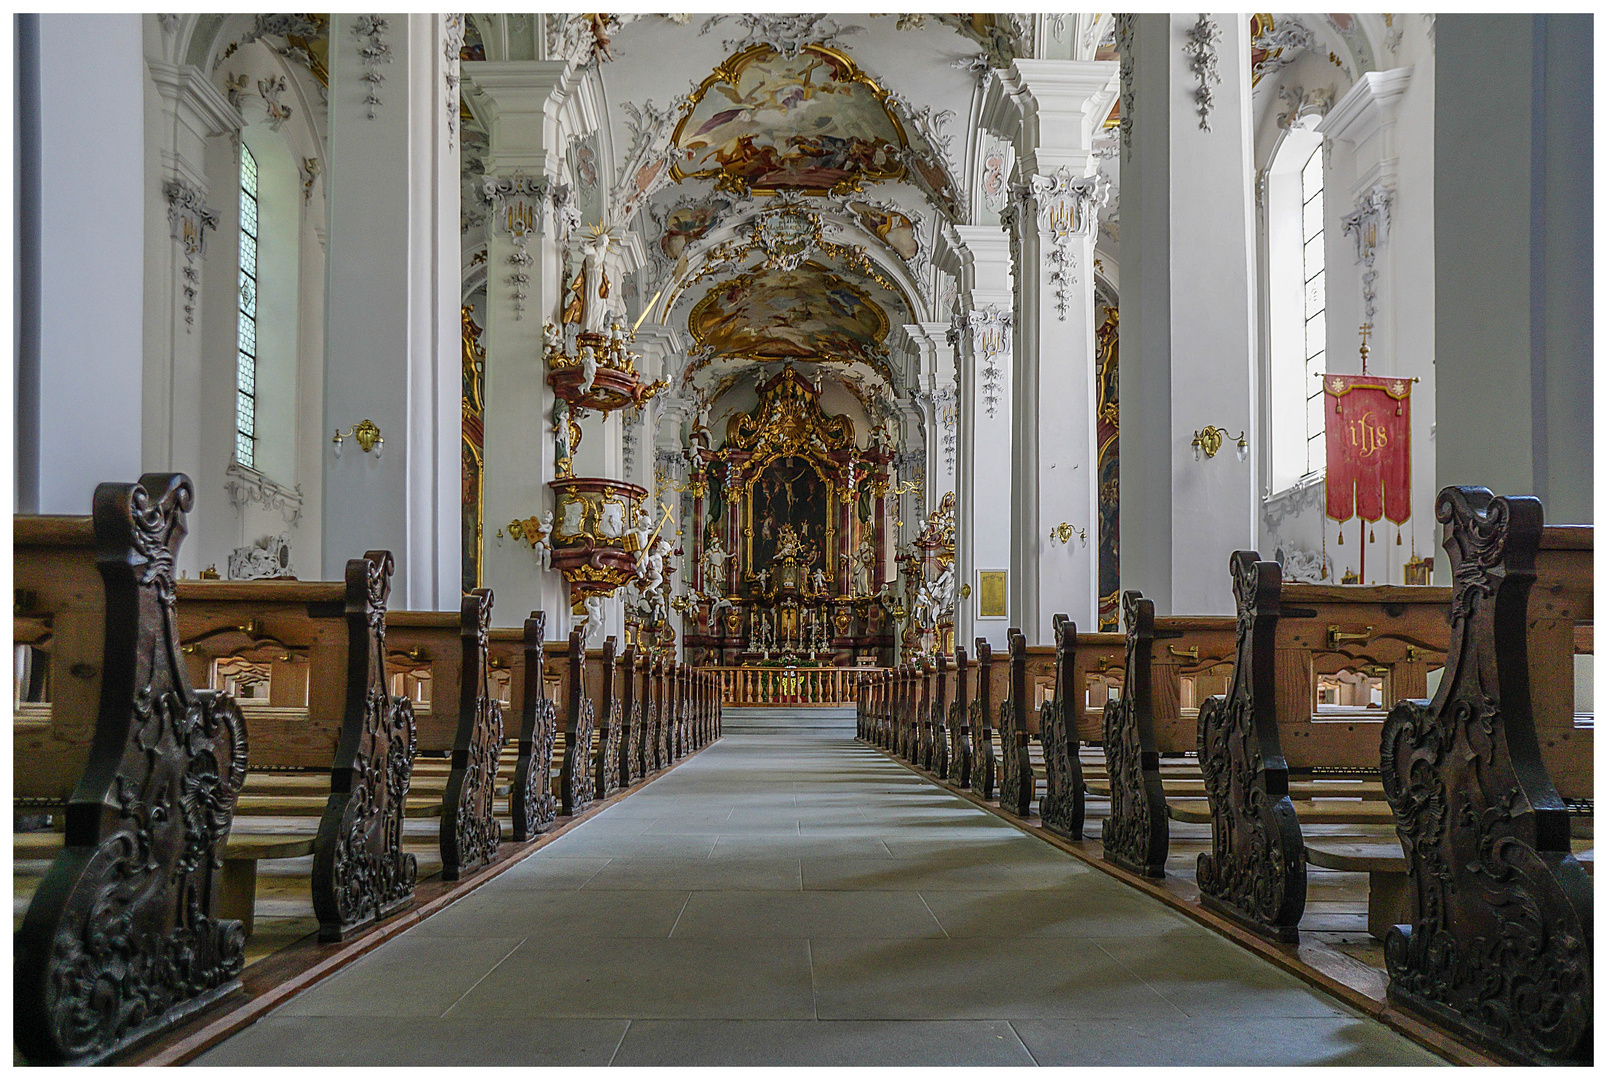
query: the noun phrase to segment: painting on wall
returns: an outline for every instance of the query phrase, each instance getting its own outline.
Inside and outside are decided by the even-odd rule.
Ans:
[[[822,46],[809,46],[789,58],[762,44],[739,54],[720,67],[696,90],[693,107],[678,125],[674,138],[677,160],[673,178],[719,176],[722,186],[737,190],[801,189],[819,191],[903,176],[902,152],[907,144],[901,125],[884,104],[885,92],[861,73],[845,55]]]
[[[859,288],[813,261],[790,271],[764,271],[745,274],[713,287],[693,308],[688,325],[697,343],[711,347],[717,355],[768,360],[816,358],[873,361],[880,356],[889,326],[888,315]]]
[[[672,261],[678,260],[687,248],[700,240],[711,231],[731,205],[730,200],[719,198],[693,205],[672,207],[664,216],[660,241],[660,250],[666,258]]]
[[[848,204],[864,228],[884,241],[901,257],[907,261],[914,259],[919,250],[915,223],[909,216],[895,209],[879,207],[864,201],[855,201]]]
[[[829,558],[827,534],[829,507],[827,483],[807,458],[788,456],[775,459],[754,481],[749,491],[750,556],[748,570],[751,575],[791,554],[801,566],[819,565],[825,567],[822,556]]]

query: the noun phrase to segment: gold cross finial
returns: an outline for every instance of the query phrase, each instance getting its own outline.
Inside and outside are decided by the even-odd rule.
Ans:
[[[1360,355],[1362,364],[1362,373],[1366,375],[1366,364],[1370,351],[1368,344],[1368,338],[1373,330],[1371,322],[1365,322],[1359,326],[1359,333],[1361,337]]]

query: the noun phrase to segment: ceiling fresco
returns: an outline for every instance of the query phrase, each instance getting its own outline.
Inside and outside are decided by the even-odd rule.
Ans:
[[[908,144],[902,126],[885,105],[886,94],[843,54],[823,46],[809,46],[789,58],[766,46],[756,46],[723,63],[696,91],[692,107],[676,128],[674,178],[715,177],[722,188],[739,192],[795,189],[820,192],[853,189],[863,182],[892,179],[905,175],[902,154]]]
[[[688,324],[693,337],[717,356],[759,360],[828,359],[876,364],[882,360],[889,323],[886,313],[856,286],[816,262],[805,263],[794,270],[749,272],[715,286],[693,307]]]

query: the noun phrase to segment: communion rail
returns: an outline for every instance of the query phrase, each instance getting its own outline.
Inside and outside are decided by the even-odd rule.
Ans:
[[[884,669],[871,667],[845,668],[716,667],[707,669],[720,677],[722,688],[722,703],[729,706],[746,707],[819,706],[850,706],[855,704],[858,685],[861,679],[880,673]]]

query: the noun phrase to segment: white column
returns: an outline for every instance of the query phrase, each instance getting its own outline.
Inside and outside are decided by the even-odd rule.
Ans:
[[[547,382],[542,343],[544,321],[555,318],[562,281],[560,230],[563,226],[551,209],[552,176],[564,176],[562,114],[578,75],[563,61],[489,61],[464,64],[466,100],[488,130],[490,145],[485,160],[488,188],[493,191],[488,250],[486,296],[487,332],[484,500],[485,534],[483,581],[496,593],[495,624],[516,627],[533,609],[546,611],[549,638],[564,639],[572,622],[567,587],[557,570],[541,571],[530,545],[507,534],[509,522],[543,516],[553,509],[552,491],[544,485],[555,477],[554,395]]]
[[[1053,643],[1053,615],[1067,612],[1081,627],[1098,625],[1096,385],[1093,309],[1093,250],[1099,208],[1108,200],[1109,184],[1092,153],[1092,141],[1117,96],[1118,66],[1111,61],[1019,60],[990,84],[983,122],[1014,141],[1020,170],[1013,205],[1006,209],[1006,223],[1017,240],[1014,411],[1012,490],[1016,528],[1012,549],[1012,620],[1033,644]],[[1065,544],[1051,543],[1048,531],[1063,522],[1085,533]]]
[[[460,536],[460,284],[458,155],[449,142],[444,16],[436,14],[333,15],[330,42],[328,209],[328,301],[326,309],[325,426],[332,432],[372,419],[386,438],[382,458],[347,440],[338,458],[331,445],[324,457],[323,576],[338,581],[348,560],[371,548],[390,548],[398,562],[391,605],[419,609],[456,609],[461,591]]]
[[[957,605],[957,635],[969,647],[975,637],[986,638],[995,649],[1007,648],[1006,632],[1012,616],[980,616],[980,574],[985,571],[1009,573],[1013,529],[1008,478],[1011,467],[1011,405],[1012,293],[1009,242],[1003,231],[991,226],[957,226],[956,231],[970,255],[970,307],[963,320],[960,334],[963,358],[959,380],[960,430],[956,482],[957,525],[956,542],[963,579],[972,592]]]
[[[1227,564],[1232,551],[1254,546],[1255,456],[1261,452],[1261,432],[1255,428],[1253,242],[1248,21],[1243,14],[1118,16],[1118,34],[1124,49],[1120,359],[1121,413],[1121,587],[1141,590],[1163,614],[1231,613],[1234,609]],[[1229,437],[1215,458],[1194,461],[1193,433],[1210,425],[1228,429]],[[1249,458],[1239,462],[1234,444],[1241,429],[1247,434]]]
[[[926,434],[925,459],[926,469],[925,504],[928,515],[934,511],[945,494],[954,491],[957,438],[957,414],[954,382],[956,370],[955,348],[949,339],[950,324],[938,322],[905,324],[904,329],[920,354],[919,388],[915,394],[923,410]]]
[[[144,66],[141,17],[137,14],[39,16],[39,321],[37,402],[18,401],[18,409],[37,409],[37,513],[87,514],[98,482],[137,480],[144,464],[142,451],[145,176]]]
[[[1592,140],[1592,23],[1590,15],[1444,15],[1437,17],[1434,132],[1436,337],[1436,486],[1478,483],[1500,494],[1539,496],[1552,524],[1593,521],[1593,207]],[[1436,583],[1448,583],[1445,555],[1437,550]]]

